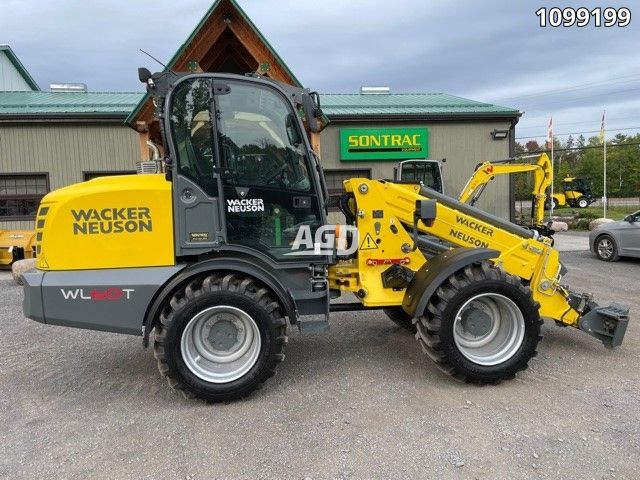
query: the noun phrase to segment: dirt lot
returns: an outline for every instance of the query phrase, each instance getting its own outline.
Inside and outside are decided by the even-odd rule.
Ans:
[[[637,478],[640,459],[640,340],[638,288],[640,281],[640,261],[627,260],[614,264],[601,263],[585,251],[570,251],[562,255],[570,271],[565,280],[577,290],[593,291],[600,302],[615,301],[632,305],[632,321],[622,348],[609,352],[594,339],[578,331],[546,323],[538,356],[518,379],[493,387],[476,387],[458,383],[441,374],[419,350],[414,339],[379,313],[336,313],[329,335],[303,336],[292,330],[286,359],[277,376],[246,401],[214,406],[184,399],[172,392],[159,376],[152,353],[141,348],[140,338],[46,326],[24,319],[21,310],[22,291],[0,272],[0,478],[299,478]]]

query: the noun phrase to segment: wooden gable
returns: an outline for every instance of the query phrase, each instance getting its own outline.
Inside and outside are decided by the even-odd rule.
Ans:
[[[299,82],[244,12],[234,0],[217,0],[213,5],[187,40],[180,48],[168,64],[169,69],[178,72],[199,71],[244,74],[252,72],[258,72],[279,81],[293,85],[300,86]],[[140,146],[143,159],[147,159],[149,154],[146,144],[148,138],[159,144],[159,126],[153,115],[153,106],[149,97],[146,95],[127,120],[127,124],[141,133]]]

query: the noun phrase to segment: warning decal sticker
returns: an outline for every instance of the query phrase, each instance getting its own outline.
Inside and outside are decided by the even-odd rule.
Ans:
[[[367,233],[360,246],[360,250],[369,250],[378,249],[378,246],[371,235]]]

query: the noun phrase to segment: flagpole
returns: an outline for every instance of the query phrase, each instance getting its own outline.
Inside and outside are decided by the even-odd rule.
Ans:
[[[555,175],[554,170],[554,160],[553,121],[552,116],[550,116],[549,124],[548,128],[547,137],[547,143],[550,144],[551,152],[551,176],[550,197],[549,201],[550,207],[550,214],[549,219],[552,223],[553,219],[554,203],[554,179]]]
[[[604,190],[603,203],[603,216],[606,220],[607,216],[607,158],[606,137],[603,142],[604,144],[604,177],[603,181],[604,185],[603,192]]]
[[[551,164],[552,168],[551,183],[551,189],[550,212],[550,221],[553,221],[554,201],[554,179],[555,175],[554,162],[554,147],[553,134],[551,137]]]
[[[554,199],[553,195],[554,193],[554,153],[553,130],[553,123],[552,116],[550,116],[547,132],[546,147],[551,149],[551,174],[550,197],[548,198],[549,210],[549,221],[552,222],[553,221]]]
[[[605,130],[606,114],[606,109],[603,113],[601,125],[601,140],[603,143],[603,201],[603,218],[607,219],[607,155]]]

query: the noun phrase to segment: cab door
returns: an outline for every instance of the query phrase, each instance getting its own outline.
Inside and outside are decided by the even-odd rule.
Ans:
[[[319,246],[317,231],[326,222],[307,144],[296,112],[281,92],[267,83],[230,79],[225,81],[225,91],[216,90],[215,100],[217,141],[221,159],[221,175],[223,190],[226,235],[228,243],[259,250],[279,262],[304,260],[308,261],[327,262],[321,257],[333,254]]]
[[[218,163],[210,112],[213,102],[213,89],[214,79],[210,77],[187,77],[176,85],[168,101],[166,125],[167,123],[168,141],[174,163],[172,169],[176,256],[204,254],[225,241],[224,225],[221,219],[221,201],[216,169]]]

